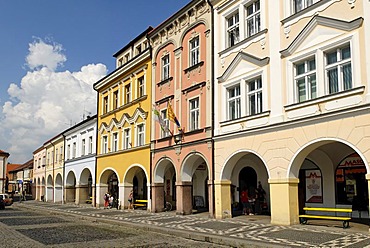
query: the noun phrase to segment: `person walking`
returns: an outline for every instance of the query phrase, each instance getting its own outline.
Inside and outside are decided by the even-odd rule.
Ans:
[[[248,197],[248,192],[246,188],[245,187],[241,193],[241,200],[243,207],[243,213],[244,215],[248,215],[249,213],[249,208],[248,204],[249,206]]]
[[[133,209],[133,190],[131,190],[128,197],[129,204],[128,209]]]
[[[107,209],[109,205],[109,200],[110,196],[108,192],[105,193],[103,199],[104,197],[104,209]]]

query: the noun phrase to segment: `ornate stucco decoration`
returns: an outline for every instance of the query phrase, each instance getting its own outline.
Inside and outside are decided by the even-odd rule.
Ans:
[[[353,7],[354,9],[355,5],[356,0],[348,0],[348,5],[349,3],[352,9]]]

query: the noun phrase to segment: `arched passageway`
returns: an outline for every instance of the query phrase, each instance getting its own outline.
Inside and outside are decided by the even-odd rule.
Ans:
[[[93,202],[92,198],[94,196],[93,181],[92,175],[89,169],[87,168],[85,168],[82,172],[80,178],[78,188],[76,192],[77,192],[77,204],[81,204],[83,203],[90,202],[90,198],[92,203]]]
[[[53,179],[51,175],[49,175],[47,179],[47,186],[46,197],[46,201],[50,202],[49,201],[53,202],[54,200],[54,194]]]
[[[67,175],[65,187],[65,200],[67,203],[71,203],[76,201],[76,177],[73,171],[70,171]]]
[[[96,202],[98,207],[104,205],[104,195],[105,193],[109,193],[111,195],[117,200],[122,202],[122,199],[120,199],[119,183],[120,184],[119,178],[116,172],[112,169],[107,169],[101,174],[99,182],[100,182],[98,187],[97,185],[97,196]],[[119,201],[117,204],[121,204]]]
[[[63,180],[61,174],[58,173],[56,176],[55,182],[54,193],[55,193],[54,200],[55,198],[54,202],[56,202],[61,203],[63,200]]]
[[[132,189],[133,193],[133,200],[147,200],[150,198],[149,195],[149,188],[147,175],[143,167],[139,165],[134,165],[129,168],[124,177],[124,208],[128,208],[128,197]],[[148,204],[147,206],[150,210],[150,204],[148,200]]]

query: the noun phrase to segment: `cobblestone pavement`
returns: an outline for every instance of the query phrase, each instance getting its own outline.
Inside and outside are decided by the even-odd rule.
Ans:
[[[62,223],[54,224],[61,215],[54,215],[62,213],[81,218],[84,218],[98,222],[111,223],[117,225],[130,226],[142,231],[153,231],[162,234],[170,234],[177,237],[203,241],[215,244],[237,247],[349,247],[370,247],[370,240],[369,227],[363,224],[351,223],[350,228],[346,229],[341,228],[341,223],[334,221],[310,220],[308,225],[278,226],[270,224],[270,218],[267,216],[242,216],[235,218],[223,220],[210,219],[205,215],[190,215],[186,216],[176,215],[172,212],[158,213],[151,213],[144,210],[130,210],[100,209],[89,206],[79,206],[67,204],[57,204],[32,201],[28,201],[20,204],[14,204],[14,213],[18,209],[24,210],[21,213],[29,213],[26,211],[37,210],[33,213],[39,214],[45,211],[51,211],[55,217],[51,218],[48,225],[54,225],[56,229],[60,225],[68,225],[68,223]],[[164,246],[154,246],[150,245],[147,247],[188,247],[186,246],[175,246],[184,243],[169,243]],[[33,216],[28,217],[34,219],[34,223],[42,224],[45,219],[41,216]],[[11,225],[12,221],[8,222],[1,217],[5,215],[0,210],[0,223]],[[141,247],[146,247],[145,241],[148,239],[144,239],[137,243]],[[27,225],[32,221],[28,220],[21,220],[22,225]],[[23,233],[27,236],[27,232],[33,232],[25,230],[22,226]],[[16,215],[13,215],[15,219],[20,217]]]

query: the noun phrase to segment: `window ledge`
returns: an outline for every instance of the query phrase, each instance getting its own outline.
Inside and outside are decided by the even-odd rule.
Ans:
[[[258,114],[246,116],[242,117],[237,119],[224,121],[220,122],[220,125],[221,127],[230,125],[235,124],[242,122],[248,121],[260,118],[267,117],[270,115],[270,111],[265,111],[263,112]]]
[[[129,107],[141,101],[143,101],[147,99],[148,95],[144,95],[131,101],[130,102],[120,106],[120,107],[117,108],[107,112],[107,113],[102,114],[101,117],[103,118],[117,112],[121,110]]]
[[[296,103],[284,106],[286,112],[287,111],[294,110],[300,108],[312,105],[318,104],[323,102],[337,99],[347,97],[352,95],[356,95],[361,94],[365,91],[365,86],[361,86],[356,88],[344,91],[338,92],[333,94],[322,96],[311,100],[303,101],[305,102]]]
[[[184,68],[184,73],[186,74],[193,70],[194,70],[203,66],[204,65],[204,61],[202,61],[192,66],[185,69]]]
[[[160,86],[169,82],[173,80],[173,77],[169,77],[169,78],[163,80],[157,83],[157,86]]]

